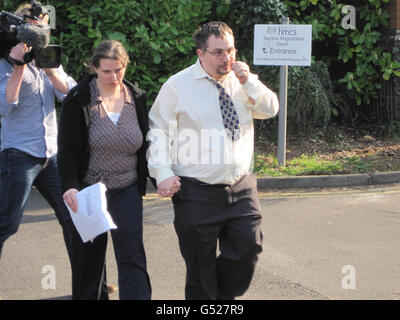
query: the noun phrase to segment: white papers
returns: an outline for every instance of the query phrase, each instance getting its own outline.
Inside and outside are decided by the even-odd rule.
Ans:
[[[98,183],[83,189],[75,195],[78,202],[78,211],[75,213],[67,206],[74,224],[81,237],[83,242],[86,242],[93,239],[97,236],[111,229],[116,229],[117,227],[113,221],[107,209],[107,203],[105,194],[106,188],[102,182]]]

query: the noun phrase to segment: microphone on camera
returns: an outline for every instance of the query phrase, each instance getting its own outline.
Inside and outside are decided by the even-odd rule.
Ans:
[[[20,61],[12,58],[8,55],[8,60],[13,64],[19,65],[23,65],[30,62],[37,56],[41,49],[48,47],[50,39],[49,30],[50,29],[35,25],[24,24],[14,28],[17,32],[16,39],[26,44],[27,46],[32,47],[32,50],[24,54],[23,61]]]
[[[33,49],[38,49],[47,47],[50,41],[49,28],[40,26],[27,24],[24,24],[17,27],[17,39]]]

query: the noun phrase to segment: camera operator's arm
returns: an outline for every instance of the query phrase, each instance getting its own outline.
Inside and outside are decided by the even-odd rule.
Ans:
[[[57,71],[58,70],[54,68],[52,69],[43,69],[51,81],[55,89],[59,91],[64,94],[67,94],[69,90],[68,86],[64,79],[63,78]]]
[[[14,103],[18,98],[23,76],[25,65],[20,66],[14,65],[14,70],[7,84],[6,89],[6,99],[9,104]],[[12,48],[9,56],[14,59],[19,61],[23,61],[23,57],[25,53],[29,51],[29,48],[24,43],[20,43]]]
[[[21,66],[16,66],[14,67],[14,71],[11,76],[7,84],[6,89],[6,99],[7,103],[11,104],[16,102],[18,98],[23,76],[25,65]]]
[[[55,90],[55,93],[59,101],[62,101],[70,89],[71,89],[76,85],[76,81],[65,73],[61,65],[57,68],[49,69],[43,69],[45,73],[46,73],[53,85]]]
[[[7,115],[13,108],[18,106],[19,101],[19,97],[17,95],[17,98],[9,103],[8,101],[7,94],[7,86],[12,76],[13,76],[14,70],[13,66],[4,59],[1,59],[0,62],[0,116],[2,117]]]

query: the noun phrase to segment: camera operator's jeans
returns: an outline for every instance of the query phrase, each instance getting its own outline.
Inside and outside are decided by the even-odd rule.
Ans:
[[[68,210],[65,205],[62,198],[61,184],[57,166],[56,155],[48,159],[42,158],[37,158],[13,148],[9,148],[0,152],[0,258],[3,245],[6,239],[17,232],[31,189],[33,185],[37,188],[53,209],[58,220],[62,227],[67,250],[70,256],[71,239],[70,231],[73,226]]]

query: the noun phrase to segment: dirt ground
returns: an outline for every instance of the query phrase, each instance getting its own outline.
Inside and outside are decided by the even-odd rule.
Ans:
[[[400,170],[400,139],[376,137],[363,130],[360,131],[356,129],[338,126],[319,131],[307,137],[297,137],[293,135],[288,135],[286,145],[287,151],[286,156],[287,162],[304,154],[309,155],[319,155],[321,159],[333,161],[351,157],[356,157],[369,164],[367,171],[374,172],[396,171]],[[257,152],[266,154],[277,153],[277,142],[266,142],[262,140],[257,140],[255,149]]]

